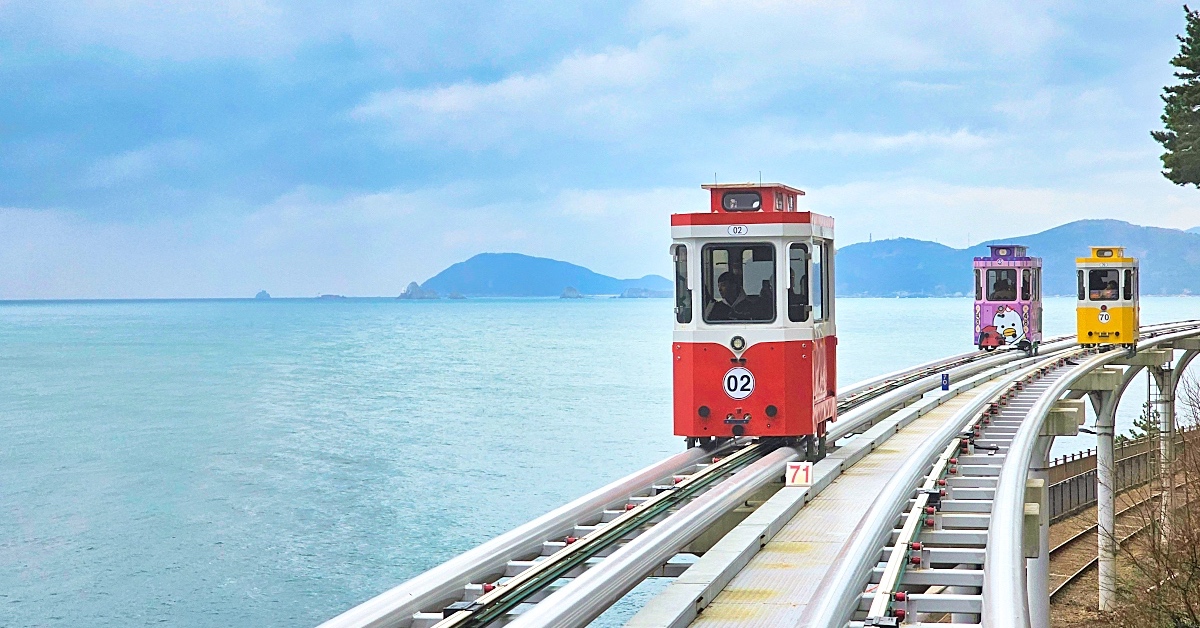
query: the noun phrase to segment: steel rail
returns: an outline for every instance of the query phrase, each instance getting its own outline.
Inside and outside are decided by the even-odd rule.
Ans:
[[[818,598],[806,609],[799,622],[800,626],[822,628],[845,625],[859,605],[863,583],[869,579],[870,572],[879,562],[880,548],[885,547],[898,519],[897,513],[902,511],[911,499],[916,487],[926,475],[933,458],[951,442],[958,439],[967,425],[985,409],[1016,380],[1039,370],[1045,364],[1058,361],[1061,356],[1045,358],[1028,358],[1033,364],[986,388],[940,427],[893,477],[880,493],[880,497],[865,514],[834,561],[835,567],[827,573],[817,588],[830,594]]]
[[[923,374],[921,378],[892,389],[882,391],[874,397],[865,400],[853,408],[855,414],[840,418],[829,430],[828,439],[833,442],[857,432],[871,424],[870,420],[882,410],[902,404],[938,387],[940,382],[938,377],[943,371],[935,370]],[[954,378],[964,377],[983,372],[997,366],[1023,360],[1038,359],[1017,355],[990,353],[979,355],[973,360],[950,369],[950,375]],[[1058,353],[1075,345],[1073,341],[1057,341],[1052,345],[1042,345],[1049,352]]]
[[[473,582],[486,581],[494,574],[503,572],[504,565],[515,557],[537,554],[545,540],[566,535],[578,522],[595,516],[609,506],[617,505],[658,482],[702,461],[714,453],[732,448],[734,442],[725,442],[713,450],[696,447],[661,461],[594,491],[462,554],[324,622],[319,628],[372,628],[401,627],[409,624],[414,614],[462,599],[463,587]],[[1012,352],[981,352],[977,351],[920,365],[878,377],[842,390],[839,394],[851,397],[839,403],[839,413],[849,412],[913,382],[939,374],[948,365],[959,365],[989,359],[1006,362],[1019,358]],[[923,391],[888,399],[887,403],[895,404],[920,395]],[[838,435],[857,424],[844,421]],[[937,386],[931,381],[927,390]]]
[[[776,443],[760,442],[748,446],[724,458],[664,492],[629,510],[602,528],[557,552],[548,559],[525,570],[508,582],[481,596],[471,604],[471,608],[453,613],[437,624],[435,628],[480,628],[487,625],[600,552],[621,540],[631,532],[649,523],[658,516],[698,494],[730,473],[749,465],[773,450]]]
[[[726,451],[745,442],[726,441],[708,449],[697,447],[673,456],[607,485],[478,546],[375,597],[321,624],[321,628],[379,628],[408,626],[414,614],[463,599],[463,588],[474,582],[486,582],[502,572],[508,562],[521,556],[537,555],[547,540],[567,535],[579,521],[593,519],[610,506],[627,503],[630,498],[647,491],[657,482],[698,464],[714,453]],[[839,414],[861,409],[863,405],[950,368],[955,376],[961,376],[973,362],[992,359],[1002,363],[1021,359],[1016,350],[995,352],[976,351],[933,361],[866,380],[839,391],[839,396],[848,397],[839,403]],[[859,411],[847,419],[859,418],[859,422],[845,421],[832,432],[839,438],[870,421],[872,412]],[[898,394],[883,403],[901,404],[935,387],[936,383],[931,382],[923,391],[907,395]],[[1043,349],[1070,336],[1062,336],[1043,342]]]
[[[899,380],[907,377],[916,371],[945,370],[949,364],[961,364],[965,360],[996,356],[1022,351],[1013,347],[1006,347],[993,351],[985,351],[977,350],[934,360],[867,379],[859,382],[838,392],[839,399],[845,396],[852,396],[871,388],[887,383],[892,380]],[[1076,337],[1072,334],[1046,338],[1039,344],[1043,347],[1050,344],[1071,340]]]
[[[1124,351],[1108,350],[1081,362],[1047,389],[1031,409],[1015,435],[1001,470],[994,497],[989,539],[985,552],[985,572],[982,593],[982,623],[985,628],[1028,628],[1030,621],[1025,581],[1025,560],[1022,543],[1026,482],[1038,435],[1052,406],[1083,376],[1126,355]],[[1200,329],[1192,326],[1179,331],[1179,327],[1145,335],[1150,337],[1135,344],[1137,352],[1168,342],[1200,334]]]
[[[1087,535],[1097,532],[1099,524],[1093,524],[1088,528],[1082,530],[1050,549],[1050,557],[1079,542],[1085,541]],[[1068,585],[1077,579],[1089,569],[1096,565],[1098,561],[1098,555],[1092,557],[1090,561],[1078,569],[1050,591],[1051,600]],[[1115,513],[1117,517],[1130,512],[1144,505],[1148,502],[1152,502],[1159,498],[1160,494],[1151,494]],[[1118,545],[1125,543],[1153,525],[1152,521],[1144,524],[1118,540]],[[1183,488],[1187,484],[1183,482],[1177,484],[1176,488]],[[1182,508],[1196,502],[1192,501],[1179,508]]]
[[[697,530],[690,536],[679,534],[675,529],[678,525],[689,526],[695,521],[711,522],[743,501],[735,497],[731,500],[714,498],[687,507],[693,514],[680,517],[682,510],[628,544],[631,548],[617,550],[624,558],[613,555],[576,578],[573,582],[518,617],[519,625],[533,625],[541,616],[546,626],[573,625],[562,623],[573,617],[595,617],[619,597],[611,598],[608,593],[619,590],[623,593],[635,586],[647,573],[665,561],[702,530]],[[556,576],[521,581],[519,589],[508,582],[475,600],[481,606],[456,613],[435,627],[440,628],[475,627],[494,621],[526,599],[555,582]],[[937,370],[913,369],[919,379],[896,380],[859,398],[842,403],[842,409],[861,410],[863,406],[870,406],[869,410],[857,414],[859,420],[843,424],[842,430],[848,430],[877,414],[887,413],[898,404],[919,396],[937,386]],[[983,371],[1025,358],[1018,355],[976,354],[952,372],[961,375]],[[783,462],[776,461],[774,470],[761,476],[761,481],[746,490],[746,473],[737,474],[719,486],[730,483],[730,490],[742,489],[752,492],[782,470]],[[569,558],[560,551],[538,565],[550,573],[565,574],[581,560],[560,568]],[[635,526],[618,525],[611,525],[613,539],[625,538]],[[719,491],[717,495],[726,496],[728,491]],[[647,535],[647,541],[637,541]]]
[[[408,625],[413,615],[437,604],[446,604],[461,599],[464,586],[472,582],[485,581],[494,574],[503,572],[505,564],[515,556],[538,554],[545,539],[565,536],[580,522],[611,506],[624,504],[630,497],[652,485],[733,446],[732,442],[712,451],[696,447],[672,456],[598,489],[459,555],[321,624],[320,628],[377,628]]]
[[[741,504],[767,484],[779,478],[786,463],[801,458],[803,454],[795,448],[783,447],[764,457],[695,500],[649,531],[637,537],[605,560],[509,623],[510,628],[583,626],[596,618],[644,579],[645,575],[674,556],[687,543],[698,536],[725,514]]]
[[[880,495],[892,495],[892,504],[885,504],[886,499],[876,503],[875,512],[867,515],[853,534],[852,539],[836,562],[838,571],[828,573],[818,588],[825,591],[841,591],[862,590],[855,583],[867,582],[870,572],[878,563],[878,550],[894,532],[895,514],[913,501],[910,496],[920,477],[929,477],[920,473],[929,466],[928,459],[941,444],[935,439],[914,457],[921,460],[923,464],[914,462],[899,473],[907,479],[895,479]],[[843,625],[860,605],[858,595],[852,598],[847,595],[840,599],[826,597],[814,604],[801,618],[802,625],[808,626]],[[900,543],[896,543],[885,570],[885,579],[880,581],[880,587],[887,588],[887,566],[896,575],[902,572],[896,559],[900,554]],[[1025,373],[1032,373],[1062,360],[1062,355],[1055,355],[1029,368]],[[862,543],[858,548],[852,546],[869,529],[880,540]],[[996,386],[1011,386],[1012,382],[1022,379],[1022,374],[1015,374]],[[990,395],[986,392],[980,396],[980,400],[995,396],[998,389],[994,388]],[[845,559],[859,557],[859,564],[850,564]],[[1165,327],[1169,330],[1176,329],[1180,325],[1172,323]],[[876,596],[875,603],[883,602]],[[915,501],[920,505],[921,495]],[[1071,342],[1068,347],[1076,346]]]

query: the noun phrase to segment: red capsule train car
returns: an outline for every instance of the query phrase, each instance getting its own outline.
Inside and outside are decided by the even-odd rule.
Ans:
[[[823,443],[828,423],[836,418],[836,335],[833,290],[834,266],[833,220],[829,217],[797,210],[797,200],[805,192],[780,183],[703,185],[712,195],[708,213],[687,213],[671,215],[672,248],[675,270],[675,325],[673,335],[674,429],[691,444],[738,436],[804,438],[811,444]]]

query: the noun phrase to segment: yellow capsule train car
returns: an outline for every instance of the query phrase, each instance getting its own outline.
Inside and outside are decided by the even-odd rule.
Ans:
[[[1135,346],[1139,333],[1138,259],[1125,256],[1124,247],[1102,246],[1093,246],[1090,257],[1077,258],[1077,281],[1078,288],[1077,321],[1078,343],[1086,348],[1105,344]]]

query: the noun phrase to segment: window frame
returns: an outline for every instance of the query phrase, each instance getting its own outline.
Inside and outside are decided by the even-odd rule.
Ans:
[[[723,193],[721,197],[721,206],[724,211],[737,213],[746,212],[755,212],[763,210],[763,202],[762,193],[756,190],[728,190]],[[752,195],[757,197],[757,206],[752,205],[750,208],[730,208],[727,201],[729,197],[739,195]]]
[[[985,277],[984,291],[988,302],[1001,303],[1012,303],[1018,301],[1017,297],[1019,293],[1017,283],[1019,275],[1015,267],[988,267]],[[996,298],[995,284],[1000,280],[1000,273],[1011,273],[1011,282],[1013,290],[1013,299],[1002,299]],[[996,274],[994,279],[992,274]]]
[[[1090,268],[1088,271],[1086,286],[1087,290],[1088,300],[1094,302],[1108,302],[1119,301],[1121,296],[1121,273],[1119,268]],[[1115,273],[1116,277],[1117,288],[1113,297],[1103,297],[1103,291],[1108,288],[1097,290],[1093,289],[1094,279],[1097,273]]]
[[[830,318],[830,312],[828,294],[828,276],[829,270],[827,241],[814,238],[811,250],[809,279],[810,283],[810,317],[814,323],[827,322]]]
[[[810,321],[812,313],[811,294],[811,250],[809,242],[788,242],[787,250],[788,288],[786,292],[787,300],[787,321],[794,323],[805,323]],[[801,319],[792,318],[792,299],[793,295],[791,274],[793,270],[793,265],[792,251],[797,249],[804,250],[803,299],[797,304],[801,309]],[[798,300],[801,295],[796,295]]]
[[[1026,267],[1022,269],[1021,275],[1021,286],[1019,290],[1020,300],[1025,301],[1031,301],[1033,298],[1032,287],[1033,281],[1031,268]]]
[[[690,270],[688,266],[688,245],[680,243],[673,246],[672,255],[675,268],[675,319],[678,324],[690,324],[693,319],[693,291],[690,284]]]
[[[779,320],[778,295],[778,249],[774,241],[727,241],[725,242],[707,242],[701,248],[700,257],[701,275],[701,320],[707,325],[717,325],[738,324],[761,325],[773,324]],[[712,297],[716,303],[716,278],[712,276],[711,251],[715,249],[728,249],[737,247],[743,251],[756,247],[768,247],[772,256],[770,265],[772,293],[769,301],[771,308],[771,317],[767,319],[736,320],[709,320],[708,315],[709,304],[707,291],[710,285],[714,293]],[[743,274],[743,291],[745,291],[745,279]]]

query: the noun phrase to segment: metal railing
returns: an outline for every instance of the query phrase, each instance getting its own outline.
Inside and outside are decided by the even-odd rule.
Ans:
[[[1097,496],[1096,456],[1094,448],[1085,451],[1056,458],[1050,468],[1050,484],[1047,495],[1051,523],[1060,521],[1096,504]],[[1144,436],[1116,447],[1115,490],[1120,492],[1148,482],[1156,476],[1158,460],[1157,437]],[[1182,428],[1176,438],[1177,444],[1182,444],[1185,438],[1192,439],[1195,428]]]

